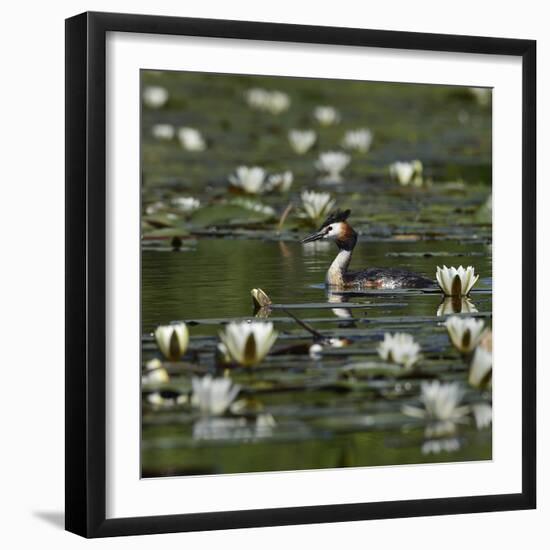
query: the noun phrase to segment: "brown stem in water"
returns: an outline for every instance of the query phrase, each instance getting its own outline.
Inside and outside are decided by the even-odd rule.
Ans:
[[[277,231],[280,233],[288,215],[292,209],[294,204],[290,203],[289,203],[283,212],[281,216],[277,227]]]

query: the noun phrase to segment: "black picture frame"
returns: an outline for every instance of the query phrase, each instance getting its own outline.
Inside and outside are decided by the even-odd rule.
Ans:
[[[85,13],[66,19],[66,530],[87,537],[99,537],[314,523],[527,509],[536,507],[536,101],[536,41],[527,40],[265,23],[104,13]],[[522,264],[523,286],[522,337],[522,492],[511,494],[301,507],[106,519],[106,411],[106,155],[105,151],[106,119],[105,103],[106,77],[105,52],[106,34],[110,31],[357,46],[503,55],[521,57],[523,74],[522,169]]]

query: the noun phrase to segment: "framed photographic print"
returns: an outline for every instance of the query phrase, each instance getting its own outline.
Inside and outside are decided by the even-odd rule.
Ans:
[[[535,41],[524,40],[85,12],[66,21],[66,194],[67,200],[66,529],[92,537],[535,508]]]

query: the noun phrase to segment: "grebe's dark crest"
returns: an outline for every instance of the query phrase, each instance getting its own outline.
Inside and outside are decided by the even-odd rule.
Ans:
[[[422,276],[405,270],[397,269],[371,268],[357,272],[349,272],[348,268],[351,260],[353,250],[357,243],[358,235],[347,221],[351,213],[350,209],[343,211],[338,210],[330,214],[322,224],[317,232],[303,239],[302,244],[319,240],[333,240],[339,249],[337,256],[327,271],[326,280],[327,286],[339,288],[421,288],[434,286],[434,282]]]

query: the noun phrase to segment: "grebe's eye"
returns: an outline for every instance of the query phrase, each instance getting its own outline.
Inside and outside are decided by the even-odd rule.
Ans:
[[[329,226],[327,229],[327,231],[328,233],[332,231],[332,226]]]

